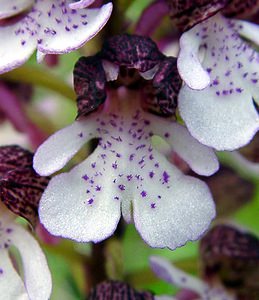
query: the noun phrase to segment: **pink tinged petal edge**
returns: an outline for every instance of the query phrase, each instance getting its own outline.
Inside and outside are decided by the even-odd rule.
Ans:
[[[104,26],[107,22],[111,14],[113,8],[112,3],[109,3],[97,9],[71,10],[67,9],[66,19],[62,12],[58,12],[55,18],[51,17],[47,17],[46,7],[40,8],[46,13],[42,15],[40,22],[43,28],[40,35],[42,42],[38,44],[38,50],[44,53],[55,54],[67,53],[81,47],[85,43],[96,35]],[[62,20],[62,22],[57,22],[56,19]],[[38,5],[45,6],[43,2]],[[72,19],[72,21],[68,22]]]
[[[67,162],[75,155],[86,142],[96,137],[94,124],[91,124],[91,116],[84,121],[75,121],[73,124],[62,129],[51,136],[38,148],[34,156],[33,161],[33,166],[36,172],[42,176],[46,176],[50,175],[64,167]]]
[[[0,20],[14,16],[30,8],[34,3],[34,1],[32,0],[0,0]]]
[[[150,265],[154,273],[161,279],[178,287],[183,289],[187,289],[193,291],[202,296],[203,295],[205,291],[209,289],[209,286],[197,278],[188,274],[177,268],[167,260],[164,258],[156,256],[152,256],[149,258],[150,264]]]
[[[29,298],[25,289],[24,284],[22,280],[15,269],[14,268],[8,253],[8,250],[2,249],[1,248],[0,255],[0,285],[1,295],[5,297],[1,299],[9,300],[18,299],[25,300],[29,300]]]
[[[81,9],[85,8],[89,6],[95,2],[95,0],[79,0],[81,1],[77,1],[73,3],[70,3],[69,5],[70,9]]]
[[[91,166],[94,162],[98,162],[97,154],[98,154],[97,148],[95,152],[89,156],[87,160],[75,167],[71,172],[58,175],[51,180],[41,199],[39,210],[40,219],[46,229],[54,235],[60,236],[82,242],[89,242],[91,241],[96,243],[109,237],[115,231],[121,215],[120,201],[114,198],[114,193],[116,192],[110,183],[112,175],[109,168],[101,174],[95,174],[96,170]],[[92,180],[92,184],[87,182]],[[101,190],[97,189],[101,186]]]
[[[172,150],[176,152],[191,168],[195,172],[200,175],[209,176],[215,173],[219,168],[219,163],[216,155],[214,151],[210,148],[200,143],[195,139],[191,136],[187,129],[183,126],[172,122],[169,127],[168,124],[164,124],[161,119],[159,124],[158,122],[154,122],[156,127],[155,132],[157,134],[164,138],[167,143],[171,146]]]
[[[14,230],[12,234],[12,242],[15,247],[19,250],[22,260],[23,265],[24,273],[25,286],[30,299],[40,300],[44,300],[49,299],[51,292],[52,288],[52,284],[51,275],[47,263],[46,259],[37,241],[24,229],[21,226],[13,225]]]
[[[259,128],[259,120],[257,112],[252,100],[258,101],[259,83],[258,71],[259,67],[259,54],[241,39],[238,34],[238,22],[232,21],[217,15],[190,29],[185,35],[202,40],[201,44],[205,53],[203,63],[204,67],[210,73],[211,79],[211,84],[206,88],[200,91],[196,91],[185,85],[181,90],[179,94],[179,107],[180,113],[192,135],[202,143],[218,150],[234,150],[248,143]]]

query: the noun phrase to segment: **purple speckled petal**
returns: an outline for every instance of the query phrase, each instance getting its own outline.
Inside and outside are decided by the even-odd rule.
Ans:
[[[6,72],[23,64],[31,55],[36,48],[39,50],[38,57],[41,61],[45,53],[53,54],[67,53],[80,47],[99,32],[106,23],[111,15],[112,7],[111,3],[104,5],[100,8],[94,9],[70,9],[68,5],[71,1],[65,0],[49,1],[39,0],[34,5],[30,12],[15,22],[1,26],[0,35],[0,40],[8,40],[0,50],[0,73]]]
[[[0,0],[0,20],[14,16],[28,9],[34,4],[34,0]]]
[[[208,227],[215,214],[213,201],[206,185],[197,179],[185,176],[165,158],[165,156],[153,148],[151,137],[158,131],[157,127],[160,122],[164,130],[170,128],[172,122],[145,112],[140,108],[140,101],[141,97],[139,93],[121,88],[117,91],[109,92],[105,105],[97,111],[54,134],[36,152],[34,160],[34,167],[41,174],[50,174],[63,167],[66,162],[78,151],[83,144],[91,138],[99,138],[99,144],[92,154],[82,163],[68,173],[64,173],[53,178],[44,193],[40,203],[40,218],[45,227],[53,234],[86,242],[103,240],[112,234],[116,227],[120,217],[120,211],[127,222],[132,221],[133,214],[136,226],[146,241],[152,246],[174,248],[185,243],[188,239],[197,239]],[[166,139],[167,133],[160,130],[157,134],[162,134],[162,138]],[[162,213],[166,214],[167,222],[162,219]],[[132,199],[134,212],[132,214]]]
[[[44,53],[58,54],[59,53],[66,53],[79,48],[86,42],[92,38],[101,30],[108,20],[112,11],[112,4],[109,3],[97,9],[87,9],[75,10],[68,7],[68,1],[63,1],[59,0],[54,3],[39,0],[35,6],[35,14],[38,15],[40,14],[38,22],[41,24],[38,40],[38,50]]]
[[[77,1],[69,4],[70,9],[80,9],[85,8],[89,6],[95,2],[95,0],[79,0],[81,1]]]
[[[192,135],[201,142],[218,150],[232,150],[242,146],[249,142],[259,127],[259,117],[253,102],[258,100],[259,84],[259,54],[241,39],[238,34],[239,29],[235,27],[241,24],[229,20],[217,15],[197,25],[189,31],[182,35],[180,43],[181,48],[178,60],[179,73],[186,82],[186,85],[181,89],[178,100],[180,113]],[[201,91],[193,90],[194,84],[190,81],[197,75],[195,71],[196,67],[201,68],[207,75],[198,74],[205,80],[210,75],[210,84]],[[198,53],[195,54],[191,49],[191,41],[198,42],[204,51],[204,59],[201,66],[198,57]],[[190,64],[187,69],[186,61]],[[195,88],[201,88],[201,86],[195,86]],[[192,52],[193,58],[189,55]]]

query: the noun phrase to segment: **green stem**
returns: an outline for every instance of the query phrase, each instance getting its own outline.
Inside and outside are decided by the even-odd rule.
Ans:
[[[75,100],[76,96],[74,91],[72,87],[55,75],[41,67],[30,66],[28,65],[23,65],[21,67],[4,74],[0,75],[0,79],[8,80],[11,81],[15,81],[33,84],[34,85],[38,85],[49,89],[60,94],[61,95],[73,101]]]

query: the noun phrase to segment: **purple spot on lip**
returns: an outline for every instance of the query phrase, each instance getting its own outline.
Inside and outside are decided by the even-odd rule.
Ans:
[[[142,197],[146,197],[147,196],[147,192],[145,191],[143,191],[140,193]]]
[[[119,197],[117,196],[114,197],[115,200],[119,200]]]
[[[165,170],[163,173],[163,181],[164,183],[168,183],[169,181],[170,176],[169,175]]]
[[[156,204],[155,203],[151,203],[151,207],[153,210],[156,206]]]
[[[89,178],[86,174],[82,176],[82,180],[83,178],[86,182]]]
[[[4,269],[0,268],[0,275],[3,274],[3,270]]]
[[[10,234],[13,230],[14,229],[8,228],[6,229],[6,233]]]
[[[96,167],[96,162],[95,162],[91,164],[91,167],[94,168]]]
[[[167,131],[164,135],[165,138],[168,138],[170,135]]]
[[[97,185],[96,187],[96,191],[101,191],[101,186]]]
[[[118,185],[118,188],[122,191],[126,190],[125,189],[125,186],[123,184],[119,184],[121,185]]]
[[[81,132],[77,135],[81,138],[83,137],[83,133]]]
[[[134,177],[132,175],[128,175],[127,178],[128,182],[129,181]]]
[[[92,198],[88,200],[88,204],[92,204],[94,201]]]
[[[150,173],[149,171],[149,177],[152,178],[153,178],[155,174],[152,170]]]

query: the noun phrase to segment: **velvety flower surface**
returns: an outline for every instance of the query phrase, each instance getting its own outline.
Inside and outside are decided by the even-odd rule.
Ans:
[[[6,72],[23,64],[31,55],[36,48],[38,60],[41,60],[46,53],[55,54],[66,53],[77,49],[99,32],[106,23],[111,15],[112,7],[111,2],[99,8],[86,8],[94,1],[81,1],[75,2],[68,0],[55,0],[51,1],[37,0],[9,1],[1,1],[0,14],[0,38],[3,42],[0,51],[0,73]]]
[[[115,281],[104,281],[93,288],[88,296],[88,300],[109,300],[113,299],[120,300],[154,300],[154,296],[151,293],[147,292],[139,292],[135,290],[126,283],[125,282]]]
[[[86,142],[95,138],[99,139],[98,146],[88,158],[69,172],[55,176],[50,182],[41,199],[39,212],[41,221],[52,234],[70,238],[84,242],[98,242],[110,236],[116,228],[122,212],[124,219],[128,222],[134,221],[136,227],[144,240],[153,247],[164,247],[175,248],[182,245],[187,241],[197,239],[207,228],[215,214],[213,202],[208,188],[202,181],[185,175],[168,161],[165,155],[160,152],[153,144],[152,137],[156,135],[164,139],[168,145],[170,154],[173,150],[192,167],[198,174],[209,175],[215,172],[218,167],[218,162],[212,150],[194,140],[186,129],[182,126],[164,118],[153,115],[142,110],[140,93],[122,87],[116,90],[110,91],[104,104],[95,112],[85,117],[81,117],[71,125],[57,132],[39,147],[34,157],[34,168],[40,175],[49,175],[61,169],[77,152]]]
[[[180,288],[192,291],[196,293],[197,297],[190,299],[209,300],[234,300],[238,298],[230,294],[222,287],[214,287],[210,286],[206,283],[198,278],[197,278],[186,273],[172,265],[169,261],[161,257],[152,256],[150,259],[151,268],[158,277]],[[159,299],[163,300],[178,299],[176,298],[168,296],[157,296],[156,299],[159,300]]]
[[[226,19],[220,13],[198,24],[181,36],[180,43],[180,51],[178,59],[178,70],[185,83],[179,94],[179,107],[180,113],[192,135],[201,142],[220,150],[232,150],[247,144],[258,130],[259,126],[259,117],[254,102],[258,103],[259,85],[259,55],[254,48],[244,41],[239,35],[243,35],[258,44],[258,26],[241,21]]]
[[[38,216],[38,205],[41,195],[48,183],[49,178],[40,176],[32,169],[32,163],[33,153],[18,146],[4,146],[0,148],[0,199],[12,212],[25,218],[34,226],[36,224]]]
[[[48,300],[50,296],[52,287],[51,278],[46,259],[40,247],[35,239],[21,226],[15,223],[15,217],[12,213],[8,211],[2,203],[0,203],[0,281],[1,299],[12,300],[16,299],[33,300]],[[21,256],[24,279],[20,275],[14,266],[9,254],[10,247],[15,247]]]

